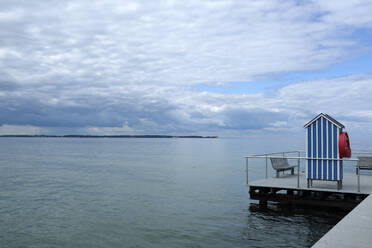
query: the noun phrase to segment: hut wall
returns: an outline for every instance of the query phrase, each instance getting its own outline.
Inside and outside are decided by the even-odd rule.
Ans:
[[[322,158],[324,159],[318,160],[312,159],[308,159],[307,164],[306,174],[308,179],[325,180],[342,180],[343,177],[342,172],[343,171],[342,166],[343,166],[342,161],[328,160],[324,158],[339,158],[338,149],[338,140],[341,129],[323,116],[319,118],[306,128],[307,145],[306,150],[308,158]]]

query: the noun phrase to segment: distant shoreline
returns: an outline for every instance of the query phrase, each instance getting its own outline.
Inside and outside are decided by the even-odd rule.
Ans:
[[[79,138],[218,138],[218,136],[203,136],[191,135],[187,136],[173,135],[0,135],[0,139],[1,137],[28,138]]]

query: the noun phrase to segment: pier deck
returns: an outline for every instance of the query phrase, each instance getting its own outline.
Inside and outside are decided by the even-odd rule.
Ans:
[[[341,190],[337,190],[337,183],[333,181],[322,181],[314,180],[312,188],[308,188],[307,185],[306,175],[301,172],[299,181],[300,183],[298,188],[297,185],[297,175],[282,175],[278,178],[270,178],[254,181],[249,183],[249,187],[250,199],[259,200],[261,204],[265,204],[269,201],[305,205],[310,205],[329,206],[346,209],[352,209],[357,205],[371,193],[372,193],[372,175],[360,175],[360,192],[358,192],[357,183],[357,175],[344,173],[343,186]]]
[[[307,188],[307,182],[305,173],[300,173],[300,189],[304,190],[319,191],[338,192],[347,193],[364,194],[368,194],[372,193],[372,175],[360,175],[360,192],[357,191],[357,175],[349,173],[344,173],[343,186],[341,190],[337,190],[337,186],[336,182],[332,181],[323,181],[313,180],[313,188]],[[291,189],[297,189],[297,174],[294,175],[286,174],[279,177],[280,178],[270,177],[268,178],[250,182],[249,185],[251,187],[271,187]]]

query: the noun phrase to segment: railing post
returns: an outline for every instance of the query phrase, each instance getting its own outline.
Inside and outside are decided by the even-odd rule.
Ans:
[[[358,192],[360,192],[360,172],[358,164],[357,166],[357,178]]]
[[[297,167],[297,188],[301,187],[300,186],[300,152],[298,152]]]
[[[266,180],[268,177],[268,159],[266,154],[266,165],[265,178]]]
[[[246,185],[248,185],[248,158],[246,158]]]

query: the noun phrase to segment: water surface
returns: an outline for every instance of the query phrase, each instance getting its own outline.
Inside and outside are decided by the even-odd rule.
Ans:
[[[267,144],[248,139],[105,139],[54,138],[0,138],[0,247],[268,247],[309,247],[343,217],[344,212],[289,208],[271,204],[267,210],[258,208],[257,202],[249,200],[248,189],[244,186],[245,180],[243,156],[249,153],[259,153],[277,150],[277,144]],[[250,166],[250,180],[262,178],[264,171],[260,168],[263,164],[259,161]]]

